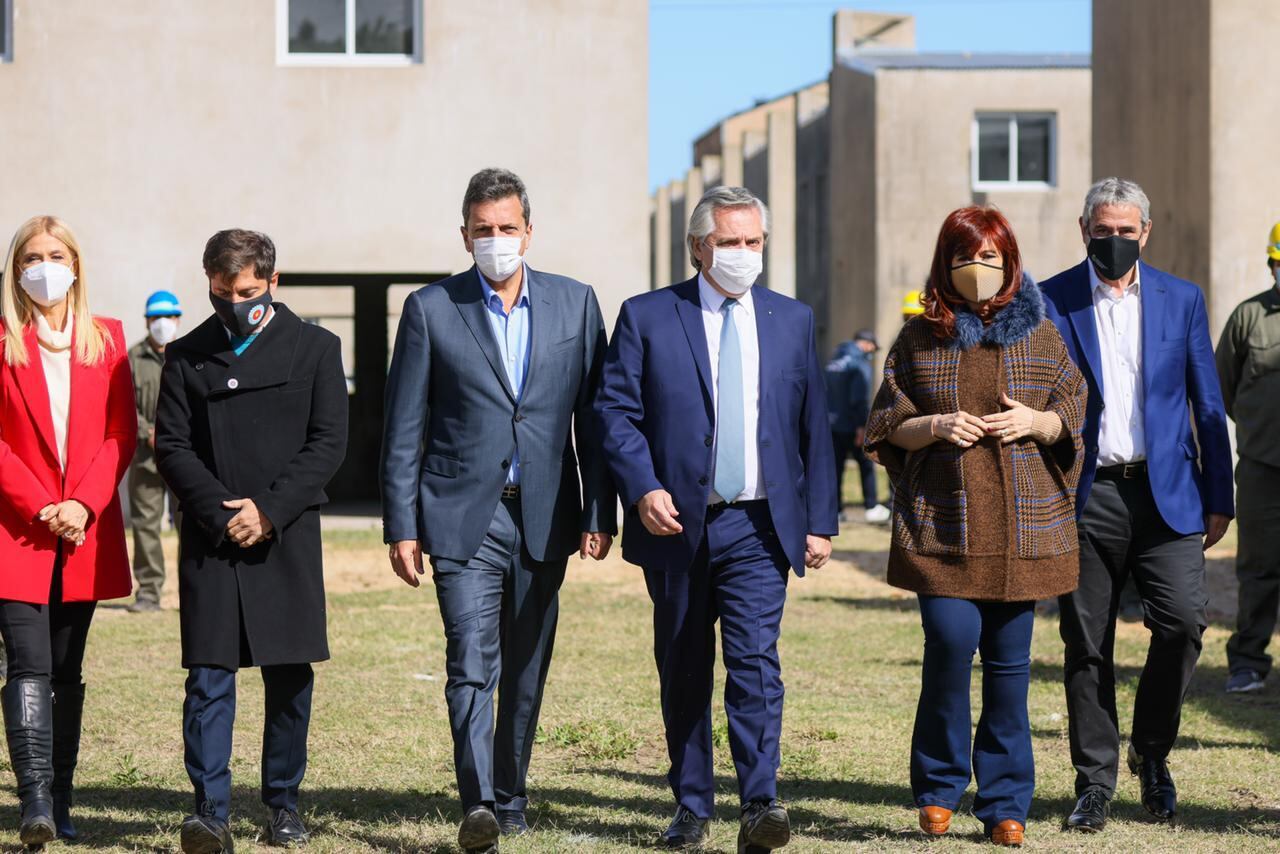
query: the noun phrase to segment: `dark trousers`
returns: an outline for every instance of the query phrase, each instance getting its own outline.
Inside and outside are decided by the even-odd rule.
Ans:
[[[79,685],[82,678],[82,665],[89,631],[96,607],[96,602],[62,602],[61,553],[59,546],[51,587],[49,604],[45,605],[0,599],[0,634],[4,641],[7,665],[7,679],[38,678],[56,683]]]
[[[186,694],[183,710],[184,759],[187,771],[195,791],[195,812],[210,813],[225,820],[229,814],[231,787],[230,761],[236,706],[236,672],[216,667],[191,667],[185,684]],[[308,731],[314,679],[311,664],[303,663],[261,666],[265,698],[265,717],[261,765],[261,800],[270,808],[297,809],[299,788],[306,769]]]
[[[1166,526],[1155,504],[1146,477],[1118,480],[1100,478],[1094,483],[1079,524],[1080,582],[1077,590],[1060,598],[1060,632],[1065,645],[1065,679],[1072,761],[1077,771],[1076,794],[1097,786],[1111,796],[1116,784],[1120,745],[1115,689],[1114,639],[1120,592],[1131,574],[1143,603],[1144,623],[1152,634],[1147,656],[1138,681],[1130,740],[1140,755],[1161,760],[1169,754],[1178,733],[1182,703],[1201,650],[1207,603],[1202,537],[1198,534],[1180,535]]]
[[[1272,658],[1266,651],[1277,624],[1277,615],[1280,610],[1280,469],[1241,458],[1236,468],[1238,546],[1236,570],[1239,584],[1237,626],[1227,645],[1229,670],[1252,669],[1265,676],[1271,671]]]
[[[535,561],[525,549],[518,499],[504,499],[499,505],[478,553],[469,562],[433,558],[431,564],[446,637],[446,696],[454,745],[454,758],[459,794],[464,811],[479,804],[523,811],[527,806],[526,780],[547,672],[551,659],[558,616],[558,595],[568,560]],[[493,708],[495,691],[498,696],[496,731]]]
[[[676,801],[701,818],[712,817],[714,787],[711,708],[716,650],[715,625],[719,620],[726,673],[724,704],[728,722],[728,734],[742,804],[775,798],[784,693],[777,647],[790,567],[774,531],[766,500],[709,510],[702,545],[688,573],[645,570],[646,583],[654,605],[655,656],[660,678],[662,709],[671,766],[668,777]]]
[[[911,785],[916,804],[956,809],[973,772],[978,788],[973,811],[987,831],[1008,818],[1025,824],[1034,789],[1034,764],[1027,701],[1030,679],[1030,652],[1034,618],[1034,602],[982,602],[921,595],[919,601],[925,639],[921,687],[912,740]],[[972,663],[975,650],[982,655],[982,709],[975,734],[971,725],[970,686]]]
[[[861,445],[855,441],[856,433],[849,433],[833,431],[832,435],[835,453],[835,459],[839,501],[843,508],[843,483],[846,461],[851,455],[857,464],[859,469],[864,509],[871,509],[879,503],[877,493],[876,466],[865,454]]]

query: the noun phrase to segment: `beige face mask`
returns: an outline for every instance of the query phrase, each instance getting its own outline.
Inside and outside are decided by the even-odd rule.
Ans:
[[[1004,269],[1000,266],[994,266],[977,261],[958,266],[950,269],[952,283],[959,294],[969,302],[978,303],[985,302],[998,294],[1004,283]]]

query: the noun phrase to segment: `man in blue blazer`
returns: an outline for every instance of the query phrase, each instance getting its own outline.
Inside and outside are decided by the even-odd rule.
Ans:
[[[764,203],[744,188],[717,187],[707,192],[693,211],[687,241],[699,275],[688,281],[629,299],[621,308],[596,404],[607,458],[625,506],[624,559],[642,566],[654,608],[655,646],[676,813],[662,840],[671,848],[701,845],[713,807],[711,700],[715,657],[715,622],[720,622],[726,672],[725,706],[742,807],[738,850],[757,853],[785,845],[791,830],[776,790],[783,695],[777,644],[790,569],[820,568],[828,559],[837,520],[834,462],[822,373],[815,347],[814,316],[806,305],[753,285],[760,273],[769,219]]]
[[[1042,283],[1048,312],[1089,385],[1084,434],[1086,455],[1077,496],[1081,564],[1079,589],[1060,598],[1070,741],[1079,803],[1067,821],[1069,829],[1101,831],[1116,784],[1120,743],[1115,695],[1114,632],[1120,592],[1129,576],[1135,578],[1152,638],[1136,694],[1127,764],[1140,781],[1143,806],[1160,820],[1174,819],[1177,793],[1165,761],[1177,737],[1182,702],[1201,650],[1207,600],[1203,551],[1221,539],[1233,515],[1232,464],[1224,407],[1217,376],[1203,293],[1196,286],[1137,260],[1151,233],[1150,204],[1135,182],[1108,177],[1090,188],[1080,223],[1089,260]]]
[[[477,262],[471,269],[413,293],[404,306],[387,384],[381,471],[385,536],[394,572],[415,588],[429,557],[446,639],[446,695],[454,744],[455,771],[464,813],[458,844],[467,851],[496,852],[499,836],[526,833],[526,776],[556,629],[559,591],[571,552],[603,560],[616,530],[616,495],[601,452],[591,407],[604,358],[605,329],[593,290],[572,279],[534,271],[523,262],[532,234],[528,196],[520,178],[504,169],[486,169],[471,178],[462,207],[464,245]],[[493,707],[495,689],[500,697],[495,729]]]

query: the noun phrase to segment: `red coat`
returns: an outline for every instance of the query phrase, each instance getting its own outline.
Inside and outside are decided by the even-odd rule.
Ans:
[[[71,498],[81,502],[92,514],[83,545],[64,544],[62,601],[94,601],[128,596],[132,587],[118,487],[132,457],[136,442],[136,410],[121,322],[101,318],[114,347],[99,365],[88,367],[71,358],[66,477],[59,464],[47,387],[33,325],[25,333],[28,360],[26,366],[10,366],[3,361],[3,343],[0,339],[0,598],[42,604],[48,603],[58,539],[36,517],[44,506]]]

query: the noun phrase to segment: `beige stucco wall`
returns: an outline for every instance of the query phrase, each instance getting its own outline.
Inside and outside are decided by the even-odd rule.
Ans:
[[[516,170],[529,185],[536,233],[528,261],[536,267],[575,276],[595,285],[606,315],[613,317],[622,299],[648,286],[647,123],[647,4],[641,0],[496,0],[482,5],[423,1],[423,63],[393,68],[277,66],[275,0],[169,3],[161,15],[149,0],[14,0],[14,62],[0,65],[0,105],[8,118],[0,144],[4,173],[0,202],[0,231],[7,235],[32,213],[55,212],[71,222],[82,238],[96,312],[124,317],[130,337],[141,335],[142,300],[155,287],[173,288],[197,315],[207,311],[199,259],[206,238],[218,228],[240,225],[266,230],[277,241],[283,271],[456,271],[469,265],[458,234],[461,197],[471,173],[495,164]],[[492,21],[501,21],[519,49],[495,50]],[[591,247],[609,247],[609,264],[594,264]]]
[[[938,229],[948,212],[963,205],[989,203],[1001,208],[1014,227],[1028,272],[1040,280],[1082,260],[1083,252],[1076,221],[1090,178],[1090,73],[1088,69],[977,70],[881,69],[873,76],[839,67],[833,78],[833,204],[832,345],[861,326],[874,325],[881,342],[891,342],[901,325],[901,305],[906,292],[921,288],[928,273]],[[1051,112],[1056,114],[1056,184],[1051,188],[975,193],[971,178],[971,126],[976,112]]]

